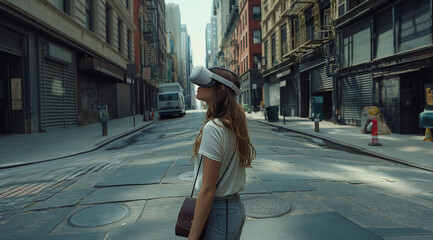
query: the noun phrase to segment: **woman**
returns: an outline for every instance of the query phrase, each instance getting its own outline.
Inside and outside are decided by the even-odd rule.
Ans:
[[[206,102],[208,106],[205,125],[200,131],[193,146],[193,158],[195,158],[195,172],[199,174],[196,186],[199,191],[192,225],[188,239],[199,239],[202,230],[204,239],[240,239],[241,232],[246,218],[245,211],[238,194],[244,188],[247,167],[251,167],[251,162],[255,157],[256,152],[250,141],[247,129],[245,113],[241,106],[236,100],[236,96],[239,92],[240,83],[237,74],[223,68],[214,68],[206,69],[198,66],[191,75],[190,80],[199,86],[197,91],[196,98]],[[207,228],[203,229],[206,221],[208,221]],[[199,169],[201,156],[203,160]]]

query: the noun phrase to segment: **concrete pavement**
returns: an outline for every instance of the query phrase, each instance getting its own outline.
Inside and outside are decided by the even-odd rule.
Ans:
[[[283,128],[336,144],[344,148],[391,161],[397,162],[426,170],[433,171],[433,142],[426,142],[421,140],[425,137],[420,135],[408,134],[399,134],[379,135],[379,141],[383,146],[370,146],[367,144],[371,142],[371,134],[362,134],[359,127],[346,125],[340,125],[325,121],[320,122],[320,132],[315,132],[314,122],[308,119],[297,117],[285,117],[285,125],[282,116],[279,117],[279,122],[268,122],[264,117],[262,112],[253,113],[247,114],[247,118],[256,121],[274,126]]]
[[[6,135],[0,136],[0,169],[5,168],[53,160],[88,152],[99,148],[113,141],[137,131],[157,121],[157,114],[153,120],[147,122],[143,121],[143,115],[135,115],[135,128],[133,125],[133,116],[123,118],[110,120],[108,122],[108,136],[102,136],[102,126],[100,122],[77,127],[50,129],[42,133],[22,134]]]
[[[249,240],[262,239],[351,239],[384,239],[388,240],[431,239],[433,232],[431,183],[433,176],[427,172],[360,155],[356,155],[317,146],[308,138],[293,136],[298,134],[273,132],[274,128],[257,124],[253,115],[249,113],[251,135],[259,154],[253,162],[253,168],[247,170],[247,184],[241,195],[248,215],[278,202],[291,206],[290,214],[279,215],[274,213],[270,218],[248,218],[241,239]],[[85,174],[71,179],[61,191],[41,192],[41,196],[35,195],[31,202],[23,203],[23,207],[16,212],[0,215],[0,234],[3,239],[85,239],[182,239],[174,236],[174,227],[178,211],[185,196],[190,193],[193,176],[190,155],[191,147],[203,117],[187,113],[186,117],[156,123],[152,133],[136,138],[137,142],[117,141],[105,151],[97,151],[85,155],[100,154],[100,159],[107,161],[119,160],[123,161],[119,167]],[[75,227],[71,225],[72,219],[86,211],[105,206],[97,222],[113,221],[109,225],[99,225],[90,221],[94,215],[87,214],[85,220],[94,227]],[[59,166],[53,166],[57,161],[39,165],[53,169],[29,167],[24,174],[33,177],[37,172],[52,171],[58,167],[70,168],[70,172],[76,172],[72,161],[64,160],[72,165],[63,165],[59,159]],[[110,206],[129,208],[130,212],[113,219]],[[49,178],[42,174],[43,178],[36,178],[31,183],[51,180],[54,185],[59,185],[57,177]],[[8,181],[20,168],[13,168],[2,172],[15,172],[3,176],[3,180]],[[296,122],[312,123],[305,119],[291,119]],[[5,207],[16,207],[8,203],[4,203]],[[261,115],[257,114],[257,120],[262,122]],[[15,177],[23,182],[22,175]],[[282,206],[273,206],[279,211]],[[76,165],[80,169],[86,166]]]
[[[109,120],[108,125],[108,136],[102,136],[101,124],[97,123],[70,128],[51,129],[43,133],[23,134],[0,136],[0,169],[16,166],[52,160],[87,152],[97,149],[115,140],[148,126],[156,121],[157,114],[153,121],[143,122],[143,115],[135,115],[137,126],[133,127],[133,117]],[[314,129],[314,123],[308,119],[296,117],[286,117],[285,125],[281,116],[279,122],[268,122],[264,117],[262,112],[247,114],[248,119],[283,128],[337,144],[341,147],[357,151],[366,154],[412,166],[433,171],[433,143],[422,141],[423,135],[401,134],[379,135],[379,141],[383,146],[369,146],[371,139],[371,134],[362,134],[359,127],[335,124],[325,121],[320,122],[320,132],[316,133]]]

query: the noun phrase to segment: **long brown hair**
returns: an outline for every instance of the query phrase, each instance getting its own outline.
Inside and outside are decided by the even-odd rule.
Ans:
[[[224,125],[226,127],[234,132],[236,136],[236,148],[241,161],[244,167],[251,167],[251,161],[256,157],[256,152],[250,141],[246,123],[246,118],[245,113],[241,105],[237,102],[235,92],[228,87],[223,87],[222,83],[216,82],[213,88],[213,104],[208,109],[206,115],[205,123],[212,120],[212,121],[216,118],[220,119]],[[235,83],[235,84],[240,89],[240,82],[237,75],[225,69],[219,68],[211,68],[209,70],[222,77]],[[193,158],[198,156],[198,152],[201,144],[204,125],[197,136],[194,144],[193,145]]]

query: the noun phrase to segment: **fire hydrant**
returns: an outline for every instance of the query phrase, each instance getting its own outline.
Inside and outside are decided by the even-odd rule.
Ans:
[[[367,145],[374,146],[379,146],[383,145],[379,143],[378,136],[378,128],[377,119],[373,118],[368,126],[367,125],[367,130],[371,131],[372,138],[372,142]]]

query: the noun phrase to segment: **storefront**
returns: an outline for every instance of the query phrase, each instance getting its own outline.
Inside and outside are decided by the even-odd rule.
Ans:
[[[39,113],[38,94],[37,90],[38,84],[37,79],[36,56],[37,52],[36,39],[32,33],[20,24],[7,18],[8,17],[0,12],[0,109],[0,134],[29,133],[39,130]]]
[[[323,96],[323,119],[331,119],[333,114],[333,92],[334,88],[333,81],[333,77],[327,73],[326,64],[326,56],[323,55],[321,49],[320,49],[312,53],[303,56],[299,65],[300,66],[302,89],[302,100],[303,112],[302,116],[305,117],[310,116],[308,115],[311,98],[311,97],[316,96]],[[334,57],[333,55],[327,57],[333,62]]]
[[[373,104],[380,108],[385,119],[392,132],[397,133],[418,133],[423,132],[419,127],[418,115],[424,110],[425,104],[425,94],[424,87],[431,77],[433,73],[433,68],[428,66],[426,61],[411,62],[411,66],[405,65],[396,66],[373,74]]]
[[[255,111],[259,111],[260,107],[260,103],[262,100],[262,92],[263,78],[259,70],[257,69],[249,69],[245,74],[241,76],[241,103],[253,108],[252,110]]]
[[[295,65],[290,65],[287,70],[276,75],[280,80],[280,91],[281,107],[280,112],[281,110],[281,115],[290,116],[299,116],[299,103],[298,105],[299,94],[298,79],[296,78],[297,74]]]
[[[73,51],[62,45],[53,43],[47,40],[40,38],[38,42],[39,52],[38,70],[39,74],[40,117],[40,130],[44,131],[50,128],[63,127],[77,126],[77,95],[76,72],[76,64],[75,55]]]
[[[98,112],[98,105],[107,105],[108,109],[109,119],[124,117],[131,114],[131,84],[126,84],[124,78],[125,72],[121,69],[111,64],[96,58],[89,57],[78,58],[79,63],[78,68],[78,118],[79,124],[84,124],[93,123],[99,121]]]
[[[25,133],[28,128],[26,124],[25,116],[28,111],[28,97],[24,94],[28,90],[28,86],[24,78],[24,71],[23,42],[23,38],[20,34],[1,28],[0,29],[0,35],[3,35],[0,39],[0,134],[21,133]]]

